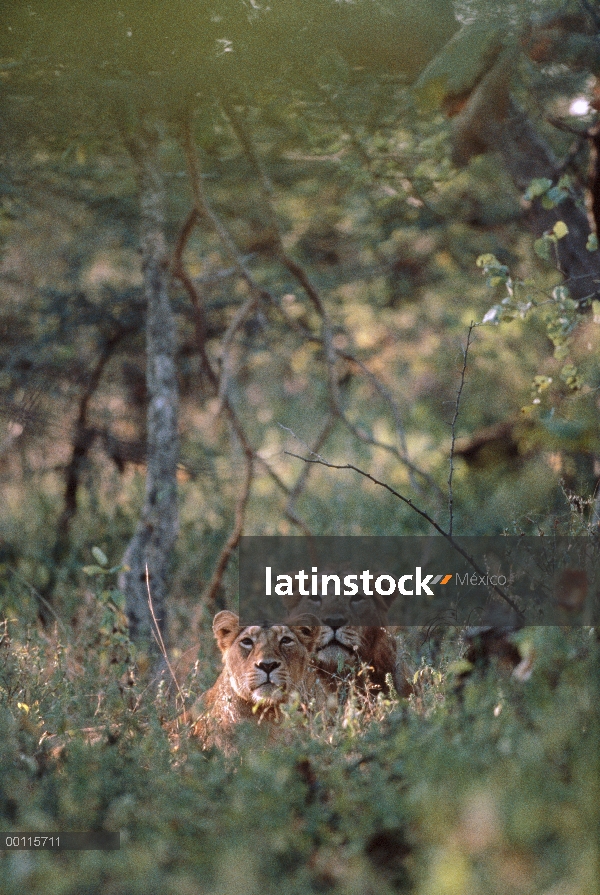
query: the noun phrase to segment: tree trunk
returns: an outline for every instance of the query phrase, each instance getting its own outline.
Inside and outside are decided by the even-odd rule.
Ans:
[[[175,358],[176,346],[176,328],[168,292],[170,278],[164,229],[165,190],[158,154],[158,134],[155,129],[141,128],[137,135],[128,141],[128,147],[136,165],[140,197],[142,258],[145,296],[147,304],[146,337],[146,377],[148,397],[147,432],[147,472],[144,504],[136,530],[125,552],[123,563],[126,568],[121,574],[119,584],[126,596],[126,605],[132,639],[149,644],[153,642],[153,627],[148,598],[150,592],[154,610],[163,638],[166,631],[167,580],[171,553],[178,531],[176,475],[178,455],[178,389]]]
[[[572,297],[576,299],[596,297],[599,289],[600,269],[596,255],[585,249],[591,227],[585,209],[576,203],[571,196],[554,208],[546,210],[539,201],[533,203],[526,217],[526,222],[537,237],[551,229],[558,220],[565,221],[570,232],[558,245],[558,259]],[[556,181],[559,166],[550,149],[536,131],[526,113],[514,103],[510,107],[508,118],[498,147],[506,167],[519,191],[526,189],[532,179],[543,177]]]
[[[453,121],[453,160],[458,166],[466,164],[473,155],[486,152],[498,152],[517,189],[522,193],[534,178],[546,178],[557,181],[561,167],[547,143],[540,135],[526,112],[510,96],[510,70],[508,61],[502,56],[473,92],[463,110]],[[585,249],[590,230],[590,224],[585,209],[570,196],[554,208],[545,210],[539,200],[532,203],[525,217],[526,226],[538,237],[551,229],[558,220],[564,221],[570,233],[558,243],[558,258],[566,283],[573,298],[578,300],[596,298],[600,290],[600,269],[596,255]]]

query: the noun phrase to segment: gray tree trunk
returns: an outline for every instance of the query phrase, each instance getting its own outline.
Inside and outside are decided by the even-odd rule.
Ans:
[[[178,531],[178,517],[176,475],[178,456],[178,386],[176,372],[176,326],[169,298],[170,279],[165,234],[165,189],[158,154],[158,134],[155,129],[143,128],[128,142],[128,147],[136,165],[140,198],[142,258],[145,296],[147,304],[146,334],[148,411],[147,420],[147,472],[144,504],[136,530],[123,557],[124,570],[118,583],[126,596],[126,606],[132,640],[153,644],[152,627],[148,596],[150,590],[155,614],[164,638],[166,630],[167,584],[171,553]]]

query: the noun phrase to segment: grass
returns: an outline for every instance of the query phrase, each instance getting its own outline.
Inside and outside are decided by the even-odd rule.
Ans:
[[[531,676],[521,682],[492,666],[486,674],[473,674],[458,699],[453,681],[461,646],[456,636],[446,636],[434,664],[423,647],[419,668],[420,696],[407,702],[381,698],[367,707],[351,688],[341,708],[298,725],[291,710],[283,742],[274,745],[254,726],[239,729],[237,753],[204,752],[182,732],[177,750],[161,725],[179,710],[166,685],[148,689],[120,622],[120,607],[101,594],[87,602],[73,631],[44,633],[13,618],[4,621],[0,636],[0,831],[120,830],[121,848],[119,852],[0,853],[1,895],[91,895],[259,893],[413,893],[419,895],[504,895],[511,892],[538,895],[594,895],[600,889],[597,866],[599,783],[599,645],[593,629],[528,629],[520,634],[520,651],[534,656]],[[198,693],[200,662],[192,669],[182,688],[192,699]],[[202,647],[212,643],[207,629]]]

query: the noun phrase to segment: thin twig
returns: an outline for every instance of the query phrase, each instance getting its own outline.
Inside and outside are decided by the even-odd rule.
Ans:
[[[390,407],[394,421],[397,435],[403,457],[408,458],[408,452],[404,427],[402,422],[398,405],[390,391],[380,379],[368,368],[364,362],[351,353],[336,349],[338,356],[351,363],[356,365],[370,382],[373,387]],[[410,469],[411,472],[419,471]]]
[[[477,324],[472,320],[468,330],[466,345],[463,351],[463,363],[460,378],[460,382],[456,398],[454,414],[451,425],[451,445],[449,459],[448,498],[449,524],[448,533],[451,537],[453,530],[453,488],[454,456],[456,436],[456,424],[459,416],[460,402],[465,380],[469,349],[473,330]]]
[[[227,329],[221,341],[221,372],[218,391],[218,405],[220,409],[227,393],[230,375],[231,375],[232,365],[229,352],[233,345],[233,341],[236,333],[240,328],[249,316],[257,307],[258,300],[255,294],[251,294],[237,311]]]
[[[299,498],[307,483],[310,468],[307,464],[303,468],[295,484],[290,491],[285,510],[286,516],[303,530],[306,537],[313,537],[313,534],[296,513],[295,504]],[[335,424],[335,418],[331,413],[327,418],[325,424],[316,439],[312,449],[309,449],[311,453],[316,453],[321,450],[328,438]],[[284,426],[280,426],[287,431],[292,431]]]
[[[185,698],[176,677],[170,662],[159,625],[155,613],[150,589],[148,564],[146,562],[145,571],[145,575],[148,598],[148,603],[151,616],[154,626],[153,635],[169,671],[183,704],[185,704]]]
[[[256,282],[243,256],[239,251],[233,239],[219,217],[211,207],[204,193],[198,158],[192,132],[191,121],[187,118],[182,129],[182,143],[187,165],[195,211],[198,216],[208,221],[217,234],[239,274],[246,283],[251,291],[260,298],[270,298],[266,290]]]
[[[468,553],[456,542],[452,536],[442,529],[428,513],[415,505],[411,499],[407,498],[395,490],[391,486],[352,464],[335,464],[328,461],[318,454],[312,459],[301,456],[285,450],[286,454],[301,460],[306,463],[320,464],[328,468],[339,470],[352,470],[377,485],[382,487],[407,505],[423,518],[441,535],[448,541],[457,552],[461,554],[480,576],[485,577],[485,573]],[[498,595],[517,613],[519,617],[523,617],[523,613],[506,593],[499,586],[491,585]]]
[[[22,582],[25,586],[29,588],[33,596],[45,607],[47,611],[51,613],[65,635],[67,630],[64,624],[56,612],[54,608],[35,587],[22,576],[20,574],[17,570],[9,566],[7,569],[17,580]]]
[[[231,105],[222,103],[225,114],[229,121],[235,134],[238,139],[247,158],[253,167],[258,177],[262,193],[265,200],[264,204],[273,233],[279,259],[292,275],[300,284],[321,318],[324,325],[328,323],[328,318],[324,303],[318,291],[301,265],[287,253],[283,242],[280,228],[271,203],[274,195],[272,184],[265,171],[259,156],[254,147],[251,135],[242,119]]]
[[[219,379],[212,367],[206,348],[206,323],[203,305],[194,282],[187,272],[182,257],[186,242],[191,234],[190,221],[194,221],[194,226],[199,222],[196,213],[193,209],[181,231],[173,258],[172,265],[173,273],[179,279],[187,293],[194,311],[195,336],[196,348],[200,356],[203,370],[215,393],[219,394]],[[226,395],[222,395],[221,405],[227,416],[234,432],[240,443],[246,458],[250,458],[261,465],[280,490],[289,497],[290,489],[266,461],[251,445],[249,440],[233,406]],[[293,513],[288,517],[306,534],[311,532],[302,519]],[[240,274],[236,267],[235,273]]]
[[[321,320],[321,336],[316,336],[291,319],[271,297],[271,302],[301,336],[315,341],[323,347],[327,372],[331,410],[340,419],[358,441],[390,451],[407,467],[413,486],[419,488],[413,476],[420,476],[442,496],[441,490],[431,477],[418,468],[408,457],[405,435],[401,421],[399,410],[388,391],[373,373],[357,358],[349,352],[337,349],[334,344],[332,326],[321,295],[302,266],[286,250],[282,234],[273,205],[274,189],[254,144],[250,130],[243,118],[234,106],[222,99],[223,110],[241,147],[244,154],[256,173],[276,252],[276,257],[301,286]],[[391,408],[400,445],[400,450],[375,439],[358,429],[348,418],[342,404],[336,368],[336,361],[338,357],[354,363],[369,379],[374,387]]]

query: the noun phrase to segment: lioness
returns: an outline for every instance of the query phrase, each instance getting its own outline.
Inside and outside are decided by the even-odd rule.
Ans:
[[[303,596],[296,594],[286,599],[291,618],[317,616],[320,622],[313,651],[313,662],[319,680],[327,692],[332,692],[349,672],[353,674],[366,664],[369,670],[367,676],[358,676],[357,682],[365,687],[386,693],[390,691],[385,677],[390,674],[397,693],[405,698],[415,691],[410,681],[411,672],[406,662],[400,655],[393,628],[386,627],[385,622],[391,601],[377,594],[367,595],[359,593],[348,598],[331,594],[321,596],[312,594]]]
[[[270,723],[280,720],[280,707],[295,693],[306,696],[314,680],[314,673],[311,674],[310,657],[315,645],[318,629],[305,626],[291,626],[281,625],[240,627],[238,615],[226,610],[218,613],[213,620],[213,632],[222,655],[223,669],[213,687],[204,693],[194,711],[182,719],[188,721],[196,718],[192,732],[203,739],[206,744],[226,745],[227,736],[235,725],[244,720],[264,721]]]

